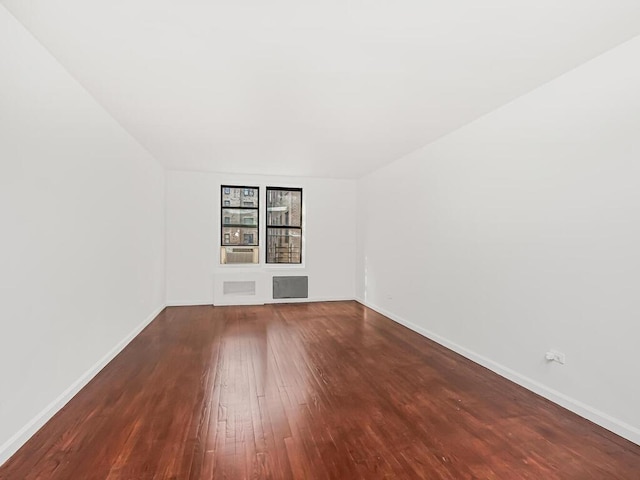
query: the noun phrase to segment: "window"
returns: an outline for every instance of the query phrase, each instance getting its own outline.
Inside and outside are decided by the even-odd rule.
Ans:
[[[302,189],[296,188],[267,187],[267,221],[266,225],[267,243],[267,263],[292,264],[302,264]]]
[[[259,187],[234,186],[221,186],[221,263],[258,263],[259,230]]]

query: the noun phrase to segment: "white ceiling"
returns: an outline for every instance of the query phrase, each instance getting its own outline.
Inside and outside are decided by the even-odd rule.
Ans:
[[[119,123],[168,168],[247,173],[356,178],[416,149],[523,94],[604,51],[640,33],[640,0],[318,0],[311,2],[303,0],[3,0],[4,4]]]

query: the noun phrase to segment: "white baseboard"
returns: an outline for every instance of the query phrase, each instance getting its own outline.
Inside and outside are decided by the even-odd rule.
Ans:
[[[492,360],[446,339],[405,319],[360,298],[355,298],[359,303],[420,334],[480,365],[525,388],[622,437],[640,446],[640,429],[626,423],[562,393],[550,388],[543,384],[519,373]]]
[[[0,447],[0,466],[4,463],[23,445],[48,421],[61,409],[91,380],[116,356],[154,319],[165,309],[164,305],[157,309],[135,328],[112,349],[106,354],[61,394],[2,445]]]
[[[209,306],[213,305],[213,300],[208,300],[210,301],[176,301],[168,302],[165,307],[172,307],[195,306]]]
[[[237,296],[234,301],[231,299],[214,304],[213,301],[171,302],[167,304],[167,307],[196,306],[210,305],[219,306],[242,306],[288,303],[306,303],[323,302],[346,301],[354,301],[354,297],[317,297],[298,299],[266,299],[250,297]]]
[[[270,299],[265,303],[270,304],[295,303],[307,303],[330,302],[348,301],[352,301],[355,299],[352,297],[313,297],[309,298],[296,299],[294,298],[288,299]]]

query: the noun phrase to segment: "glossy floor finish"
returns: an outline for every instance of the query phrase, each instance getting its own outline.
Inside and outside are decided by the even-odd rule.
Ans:
[[[640,479],[640,448],[540,398],[352,301],[256,307],[190,307],[168,308],[0,470],[1,479],[372,479]]]

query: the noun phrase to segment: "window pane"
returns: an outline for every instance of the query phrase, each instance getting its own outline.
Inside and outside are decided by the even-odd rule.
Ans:
[[[300,227],[302,218],[302,192],[299,190],[273,190],[267,189],[267,225],[274,226],[285,226]]]
[[[258,226],[258,210],[228,209],[222,209],[222,218],[223,226],[227,226],[231,225],[238,226],[242,225],[251,226]]]
[[[259,197],[257,188],[235,187],[222,187],[222,207],[235,207],[258,208],[258,201]]]
[[[258,246],[258,229],[254,227],[253,228],[237,227],[229,227],[223,226],[222,233],[222,246],[231,245],[247,245]]]
[[[267,228],[267,263],[301,263],[301,229]]]

